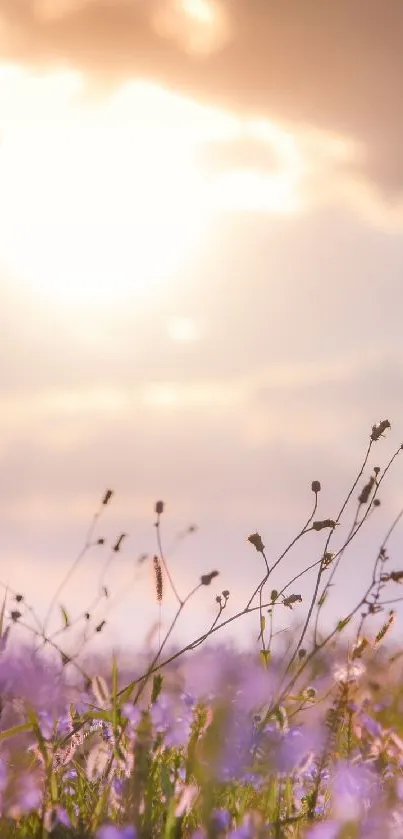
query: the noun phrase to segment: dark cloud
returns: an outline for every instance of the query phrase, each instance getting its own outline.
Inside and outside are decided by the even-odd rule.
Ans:
[[[4,58],[27,62],[67,62],[83,71],[101,87],[137,75],[150,77],[207,102],[236,109],[242,112],[305,123],[346,134],[365,144],[361,170],[386,195],[396,199],[403,183],[403,120],[400,85],[403,74],[403,5],[400,0],[339,0],[330,4],[319,0],[290,0],[286,4],[273,0],[239,0],[226,3],[231,19],[231,38],[218,49],[203,57],[186,52],[177,38],[163,38],[151,24],[156,2],[93,1],[74,4],[64,15],[46,19],[37,10],[41,7],[32,0],[0,0],[0,16],[5,24],[1,51]]]

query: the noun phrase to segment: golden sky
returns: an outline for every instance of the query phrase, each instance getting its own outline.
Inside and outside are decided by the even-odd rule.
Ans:
[[[311,480],[323,481],[324,518],[334,514],[360,465],[372,424],[387,416],[392,424],[391,440],[378,443],[380,466],[402,435],[402,158],[403,126],[399,84],[403,14],[401,3],[390,0],[380,20],[379,3],[341,0],[336,4],[304,2],[173,0],[102,3],[98,0],[0,0],[0,382],[1,534],[4,565],[0,580],[18,590],[42,613],[77,550],[107,485],[117,492],[104,524],[112,541],[121,529],[129,536],[107,583],[118,588],[136,570],[136,585],[112,619],[108,640],[142,642],[145,627],[157,618],[148,569],[135,566],[140,553],[154,552],[153,505],[159,496],[165,499],[167,542],[193,521],[200,529],[172,555],[172,569],[184,591],[213,566],[221,572],[217,590],[207,589],[179,629],[179,638],[212,621],[215,593],[228,587],[241,605],[260,568],[244,539],[257,529],[274,557],[297,530],[309,509]],[[97,556],[89,556],[63,596],[76,613],[97,590]],[[385,488],[385,504],[360,554],[375,550],[399,505],[399,463]],[[312,540],[282,573],[301,568],[315,548]],[[334,594],[334,615],[341,606]]]

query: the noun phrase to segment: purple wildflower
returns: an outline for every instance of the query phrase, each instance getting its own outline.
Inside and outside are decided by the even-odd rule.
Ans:
[[[305,766],[309,755],[313,753],[318,752],[322,744],[321,730],[318,728],[309,728],[295,727],[282,734],[277,750],[276,748],[275,760],[278,771],[288,773],[295,771],[301,766]]]
[[[62,824],[68,828],[72,826],[68,815],[65,809],[59,806],[56,806],[51,810],[46,813],[44,823],[45,828],[48,832],[52,832],[58,823]]]
[[[1,756],[0,758],[0,796],[2,792],[3,793],[6,788],[7,784],[7,771],[6,764],[3,758]]]
[[[211,818],[212,824],[215,829],[221,831],[229,829],[231,818],[229,812],[225,809],[215,809],[212,813]]]
[[[316,825],[308,832],[306,839],[337,839],[340,833],[340,823],[334,820],[330,820]]]
[[[367,812],[370,802],[372,803],[377,789],[377,778],[367,765],[358,765],[346,762],[340,762],[335,768],[335,773],[332,783],[332,802],[334,814],[342,821],[358,819],[362,820]]]
[[[192,719],[192,710],[176,702],[164,692],[153,705],[150,712],[153,725],[156,731],[164,733],[166,746],[178,746],[186,744],[188,740],[190,732]]]
[[[134,827],[130,825],[123,827],[118,827],[112,824],[102,826],[98,831],[96,835],[96,839],[136,839],[136,831]]]
[[[122,707],[122,713],[125,718],[130,722],[133,727],[137,726],[141,718],[141,712],[138,707],[127,701]]]

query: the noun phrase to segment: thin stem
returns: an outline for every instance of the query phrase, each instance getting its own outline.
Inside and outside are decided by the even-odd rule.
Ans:
[[[72,565],[56,591],[50,603],[46,617],[43,626],[44,633],[46,633],[48,623],[54,605],[62,590],[68,582],[78,565],[93,543],[91,541],[94,531],[103,509],[104,504],[102,501],[100,508],[95,514],[89,527],[83,547],[74,561]]]
[[[162,544],[160,530],[160,515],[158,512],[157,516],[157,520],[155,524],[157,536],[157,540],[160,557],[162,563],[173,592],[180,605],[183,605],[183,602],[175,586],[165,559]]]
[[[317,507],[317,493],[315,493],[315,499],[313,511],[304,526],[279,557],[270,569],[268,563],[264,550],[261,552],[265,560],[267,571],[266,575],[257,587],[248,602],[246,608],[248,609],[257,593],[263,588],[270,574],[274,571],[281,561],[301,537],[308,531],[308,527],[314,517]]]
[[[288,664],[284,675],[286,676],[290,669],[301,647],[306,634],[316,600],[324,567],[324,557],[334,531],[333,528],[328,535],[320,564],[315,586],[304,627],[294,652]],[[365,468],[374,441],[371,438],[360,470],[340,510],[336,519],[336,525],[339,521]]]

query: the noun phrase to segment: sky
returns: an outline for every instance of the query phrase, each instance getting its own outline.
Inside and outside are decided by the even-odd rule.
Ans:
[[[204,574],[217,569],[220,576],[197,593],[182,612],[173,638],[186,644],[211,626],[217,611],[216,597],[225,588],[231,593],[223,618],[243,608],[261,578],[264,564],[246,537],[261,533],[270,566],[301,528],[313,509],[312,480],[322,482],[317,518],[335,518],[361,466],[373,424],[388,418],[392,428],[374,445],[359,490],[377,464],[382,470],[403,439],[402,383],[403,115],[401,100],[403,9],[400,0],[340,0],[336,3],[260,0],[0,0],[0,467],[1,584],[21,593],[43,621],[52,597],[81,549],[94,514],[102,508],[94,538],[107,540],[87,552],[57,600],[48,627],[55,632],[63,625],[60,602],[74,620],[98,597],[100,572],[121,532],[126,535],[103,577],[110,596],[98,603],[95,621],[107,620],[102,633],[95,633],[85,648],[136,647],[155,643],[154,626],[167,627],[176,607],[167,579],[161,613],[155,598],[151,558],[157,551],[154,505],[159,498],[166,503],[160,526],[163,547],[175,584],[183,599]],[[402,507],[402,462],[397,457],[379,492],[381,503],[346,553],[322,621],[326,629],[359,600],[385,533]],[[322,555],[324,534],[308,533],[272,574],[277,589]],[[276,612],[276,628],[303,621],[315,579],[311,572],[287,592],[303,594],[303,604]],[[236,621],[214,636],[256,645],[257,615]],[[354,517],[358,489],[331,546],[337,550]],[[390,540],[390,569],[399,569],[401,537],[397,528]],[[82,623],[58,640],[69,651],[82,638]],[[115,491],[109,505],[99,508],[107,487]],[[34,627],[32,612],[23,618]]]

